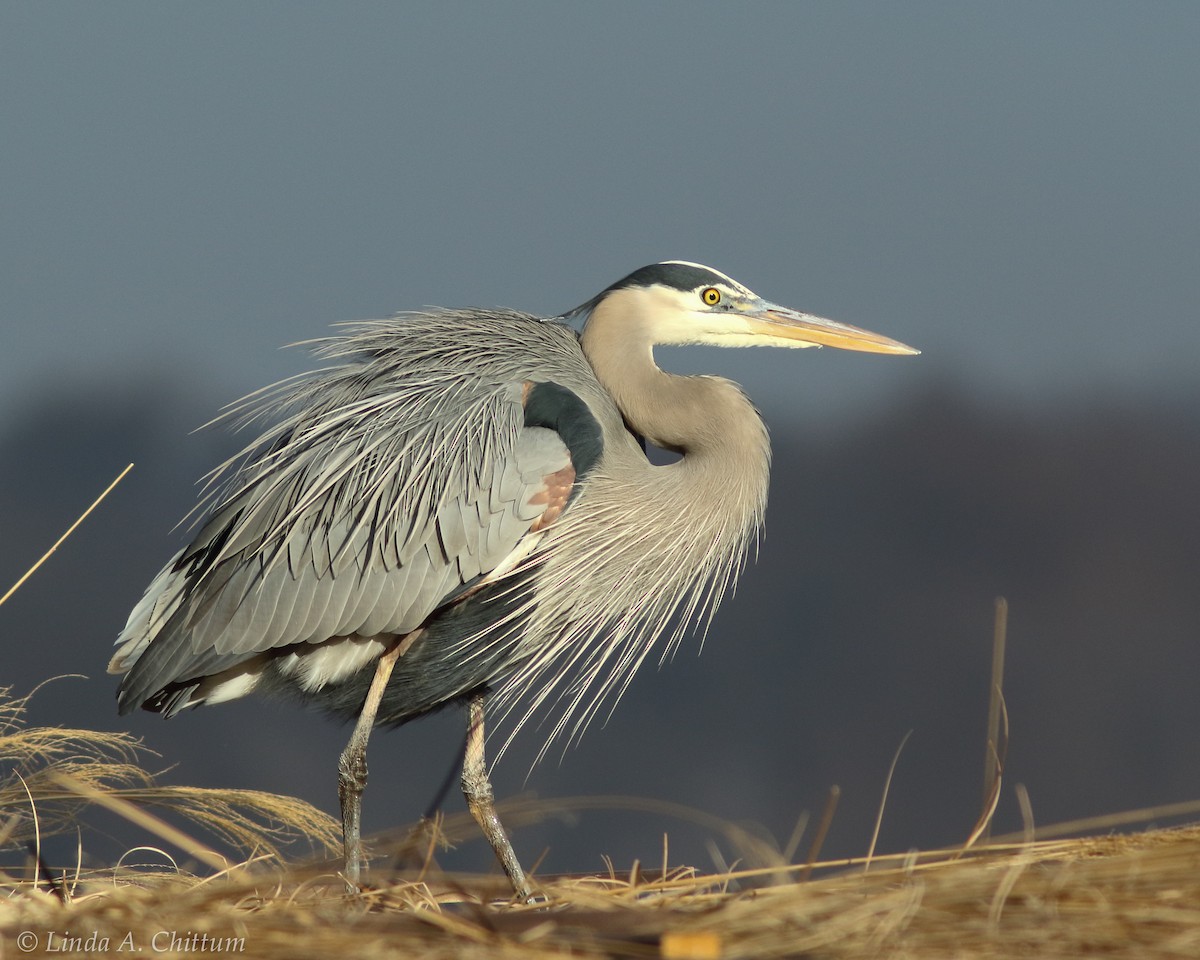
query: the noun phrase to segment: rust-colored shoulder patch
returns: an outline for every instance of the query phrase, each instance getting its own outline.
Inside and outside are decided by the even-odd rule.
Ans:
[[[531,526],[531,531],[535,532],[543,529],[556,520],[565,508],[575,481],[576,473],[573,467],[569,462],[564,468],[543,476],[543,488],[531,496],[528,502],[532,505],[546,504],[544,512]]]

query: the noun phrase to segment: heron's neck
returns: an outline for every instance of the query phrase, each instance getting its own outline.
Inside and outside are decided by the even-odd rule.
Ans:
[[[736,384],[720,378],[703,376],[676,376],[661,370],[653,360],[653,344],[642,331],[645,327],[623,311],[614,310],[606,300],[595,309],[612,311],[609,315],[591,318],[582,335],[582,348],[600,381],[614,398],[629,427],[657,446],[683,453],[682,469],[703,471],[714,481],[734,479],[762,485],[764,497],[770,449],[766,430],[756,410]]]

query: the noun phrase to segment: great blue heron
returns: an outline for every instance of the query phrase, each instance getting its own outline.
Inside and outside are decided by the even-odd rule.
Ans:
[[[542,705],[562,704],[554,734],[577,735],[608,697],[617,698],[656,640],[666,634],[669,651],[688,625],[707,619],[736,577],[764,516],[771,453],[764,423],[736,383],[710,376],[672,376],[654,364],[655,344],[805,347],[822,345],[891,354],[918,352],[896,340],[770,303],[719,271],[673,260],[640,268],[571,312],[549,320],[505,309],[438,310],[349,325],[348,334],[319,341],[315,353],[334,365],[250,396],[237,408],[247,421],[273,415],[278,422],[216,473],[210,512],[198,535],[161,570],[129,617],[108,670],[125,674],[117,696],[122,714],[138,706],[170,716],[187,707],[228,701],[260,688],[289,694],[358,721],[338,765],[347,877],[356,884],[361,863],[360,820],[367,738],[373,725],[395,726],[456,700],[469,706],[462,786],[470,808],[521,898],[531,889],[495,811],[484,756],[483,699],[493,689],[507,709],[519,698],[526,708],[516,727]],[[644,442],[681,454],[669,465],[651,465]],[[567,323],[585,317],[581,335]]]

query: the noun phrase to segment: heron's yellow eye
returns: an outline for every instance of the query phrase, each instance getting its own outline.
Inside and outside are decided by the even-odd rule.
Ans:
[[[701,298],[707,305],[712,306],[720,302],[721,298],[721,293],[716,287],[709,287],[702,291]]]

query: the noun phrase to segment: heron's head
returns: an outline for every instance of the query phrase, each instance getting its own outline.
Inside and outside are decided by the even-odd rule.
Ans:
[[[920,351],[894,340],[856,327],[811,315],[765,300],[741,284],[710,267],[684,261],[668,261],[643,267],[617,282],[578,310],[587,310],[596,322],[602,322],[602,318],[620,316],[637,324],[654,344],[705,344],[725,347],[772,346],[799,348],[821,346],[890,354],[916,354]]]

